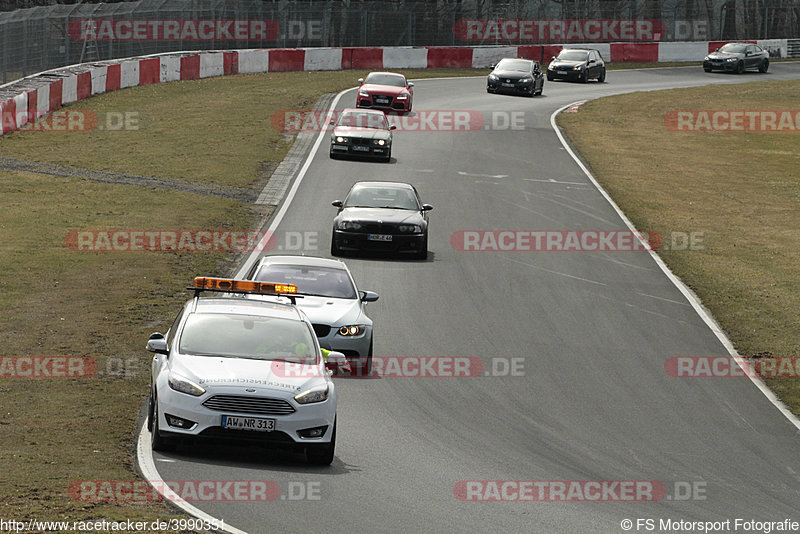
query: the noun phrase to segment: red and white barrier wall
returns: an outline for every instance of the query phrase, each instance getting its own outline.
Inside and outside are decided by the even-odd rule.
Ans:
[[[348,48],[258,49],[170,53],[76,65],[48,71],[0,86],[0,135],[13,131],[71,102],[84,99],[96,94],[128,87],[180,80],[189,80],[230,74],[296,71],[359,69],[450,68],[485,68],[505,57],[520,57],[539,60],[545,64],[566,45],[521,45],[517,46],[444,47],[370,47]],[[724,42],[605,43],[586,45],[597,50],[610,62],[656,62],[699,61]],[[786,57],[787,40],[751,41],[776,51],[779,57]]]

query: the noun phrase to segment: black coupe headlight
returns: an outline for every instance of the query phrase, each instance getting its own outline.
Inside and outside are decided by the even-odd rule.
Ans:
[[[416,224],[412,225],[400,225],[398,226],[398,230],[403,233],[420,233],[422,230],[420,225],[414,225]]]
[[[353,221],[340,221],[338,224],[338,229],[346,231],[353,230],[357,230],[361,229],[361,224],[357,222]]]

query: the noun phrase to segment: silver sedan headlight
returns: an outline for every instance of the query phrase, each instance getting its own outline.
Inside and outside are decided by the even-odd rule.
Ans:
[[[409,233],[420,233],[422,230],[420,225],[400,225],[399,224],[398,229],[400,232]]]
[[[491,80],[494,81],[498,80],[498,76],[494,75],[495,74],[491,74],[487,77]]]
[[[345,143],[348,141],[348,137],[336,136],[334,140],[338,143]]]

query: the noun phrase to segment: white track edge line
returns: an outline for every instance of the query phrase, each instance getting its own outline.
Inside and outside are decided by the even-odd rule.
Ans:
[[[694,309],[750,379],[772,404],[800,431],[800,419],[792,413],[786,405],[766,385],[762,379],[747,372],[746,362],[737,352],[732,343],[710,313],[702,304],[696,294],[677,277],[654,251],[648,248],[650,255],[662,271],[685,297]],[[580,168],[620,217],[627,227],[638,236],[638,231],[624,213],[574,152],[567,142],[555,121],[557,116],[564,110],[583,101],[577,101],[559,108],[550,115],[550,123],[561,144]]]
[[[221,519],[215,518],[184,500],[169,489],[156,468],[149,440],[150,434],[147,430],[146,421],[142,425],[137,442],[137,462],[144,478],[149,484],[155,482],[159,487],[154,487],[164,498],[188,514],[208,522],[212,525],[222,523]],[[279,210],[271,222],[268,230],[263,238],[247,258],[237,273],[236,277],[246,274],[249,264],[255,260],[262,252],[274,230],[279,225],[294,197],[327,130],[323,128],[293,183]],[[339,92],[330,105],[328,111],[332,112],[343,94],[352,90],[352,88]],[[247,534],[246,532],[227,525],[219,530],[233,534]]]
[[[269,240],[285,215],[320,145],[323,138],[328,132],[328,128],[322,128],[312,148],[286,196],[281,204],[280,208],[271,221],[267,231],[236,273],[234,278],[239,278],[246,275],[250,266],[261,254],[265,250]],[[349,88],[338,93],[330,105],[327,113],[332,113],[342,96],[347,92],[353,90],[353,88]]]

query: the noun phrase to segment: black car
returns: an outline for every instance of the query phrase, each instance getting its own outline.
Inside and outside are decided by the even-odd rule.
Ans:
[[[487,83],[487,93],[504,92],[529,96],[542,95],[544,80],[539,62],[527,59],[505,58],[498,63],[492,66],[493,70],[488,76]]]
[[[604,82],[606,77],[606,69],[604,61],[599,51],[592,49],[587,49],[565,48],[560,51],[558,55],[553,57],[547,69],[547,80],[551,80],[561,79],[586,82],[590,79],[597,79],[598,82]]]
[[[746,43],[735,42],[731,43],[727,43],[704,58],[703,65],[703,69],[707,72],[714,70],[722,70],[726,72],[734,72],[739,74],[743,73],[746,69],[758,69],[759,72],[766,73],[769,66],[769,53],[756,44]]]
[[[434,208],[430,205],[421,203],[417,190],[411,184],[395,182],[358,182],[353,185],[344,202],[336,200],[331,203],[340,210],[333,222],[331,246],[331,254],[337,256],[348,251],[371,251],[401,253],[410,253],[419,259],[427,259],[428,227],[428,212]]]
[[[386,162],[390,162],[393,135],[392,131],[396,129],[396,125],[390,125],[384,112],[379,110],[346,109],[341,112],[338,121],[329,123],[334,126],[330,140],[330,157],[335,159],[340,156],[352,156],[378,158]]]

